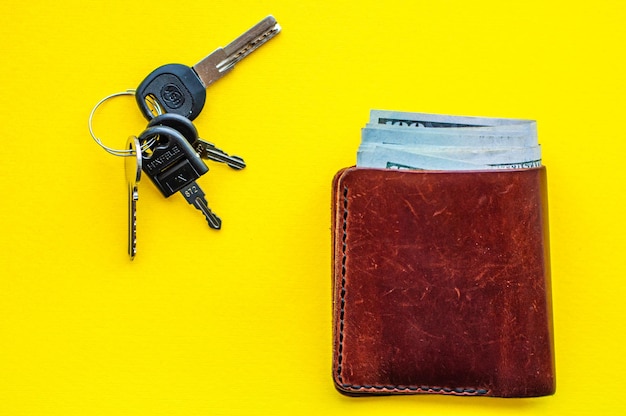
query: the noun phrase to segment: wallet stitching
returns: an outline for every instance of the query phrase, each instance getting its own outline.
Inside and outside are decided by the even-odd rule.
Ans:
[[[349,190],[346,185],[343,190],[342,240],[341,288],[339,326],[339,336],[337,373],[337,377],[342,387],[354,390],[375,390],[384,392],[389,391],[427,392],[449,394],[474,395],[484,395],[488,393],[489,389],[469,388],[456,388],[425,386],[384,385],[359,385],[344,383],[342,375],[343,348],[344,334],[345,299],[346,291],[346,272],[347,250],[347,234],[348,206],[349,200],[348,196]]]

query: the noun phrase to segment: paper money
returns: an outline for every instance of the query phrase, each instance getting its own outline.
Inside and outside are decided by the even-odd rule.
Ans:
[[[537,124],[532,120],[478,117],[457,116],[407,112],[376,110],[371,110],[370,117],[370,123],[396,126],[441,128],[468,127],[520,126],[523,128]]]
[[[537,140],[536,121],[530,120],[456,116],[372,110],[369,123],[362,130],[362,139],[357,156],[357,166],[396,169],[447,170],[520,169],[541,166],[541,149]]]

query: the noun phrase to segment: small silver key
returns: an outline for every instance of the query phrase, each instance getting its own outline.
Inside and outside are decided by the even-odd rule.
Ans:
[[[161,112],[180,114],[192,120],[198,116],[204,106],[206,98],[206,88],[232,70],[236,64],[278,34],[281,28],[273,16],[268,16],[225,47],[220,47],[192,67],[179,64],[170,64],[159,67],[148,75],[137,88],[135,94],[137,103],[144,116],[149,120],[155,117]]]
[[[148,127],[163,125],[173,128],[180,132],[194,148],[201,158],[223,163],[236,170],[240,170],[246,167],[244,160],[238,156],[228,154],[211,143],[203,139],[199,138],[197,130],[192,121],[185,117],[177,114],[169,113],[165,113],[154,118],[148,123]]]
[[[127,143],[127,149],[133,152],[133,155],[125,158],[125,170],[128,189],[128,253],[131,261],[135,257],[137,249],[137,233],[136,235],[137,215],[138,187],[141,178],[142,166],[142,162],[141,151],[137,151],[141,148],[138,138],[134,136],[129,136]]]
[[[218,148],[213,144],[202,139],[198,138],[193,144],[196,151],[203,159],[208,159],[217,162],[224,163],[233,169],[240,170],[246,167],[245,161],[241,157],[234,155],[230,155]]]
[[[180,193],[184,196],[188,203],[192,205],[203,213],[210,228],[215,229],[221,229],[222,220],[216,215],[212,211],[209,207],[205,197],[205,194],[195,181],[180,190]]]

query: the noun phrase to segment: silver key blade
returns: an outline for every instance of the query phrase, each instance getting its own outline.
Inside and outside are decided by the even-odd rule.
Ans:
[[[205,194],[195,181],[194,181],[179,191],[184,196],[188,203],[192,205],[197,209],[201,211],[205,217],[210,228],[215,229],[221,229],[221,219],[211,211],[205,198]]]
[[[192,67],[197,74],[205,88],[232,70],[236,63],[240,61],[278,34],[281,28],[273,16],[268,16],[223,48],[219,48]]]
[[[230,155],[218,148],[213,144],[202,139],[198,138],[193,145],[197,153],[199,153],[202,158],[226,164],[233,169],[240,170],[246,167],[244,160],[240,157],[235,155]]]
[[[196,197],[193,205],[204,214],[205,217],[210,228],[219,230],[221,228],[222,220],[218,216],[214,214],[208,206],[206,199],[203,197]]]
[[[141,178],[142,166],[142,160],[141,151],[137,151],[141,147],[137,137],[129,136],[127,143],[127,149],[134,153],[130,156],[125,158],[125,169],[128,191],[128,253],[131,261],[135,257],[137,249],[137,238],[136,229],[138,192],[138,185]]]

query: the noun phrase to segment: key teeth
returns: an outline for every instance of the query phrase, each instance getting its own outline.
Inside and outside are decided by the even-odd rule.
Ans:
[[[222,220],[210,209],[206,200],[203,195],[196,197],[193,204],[195,208],[201,211],[205,217],[210,228],[218,230],[221,229]]]

